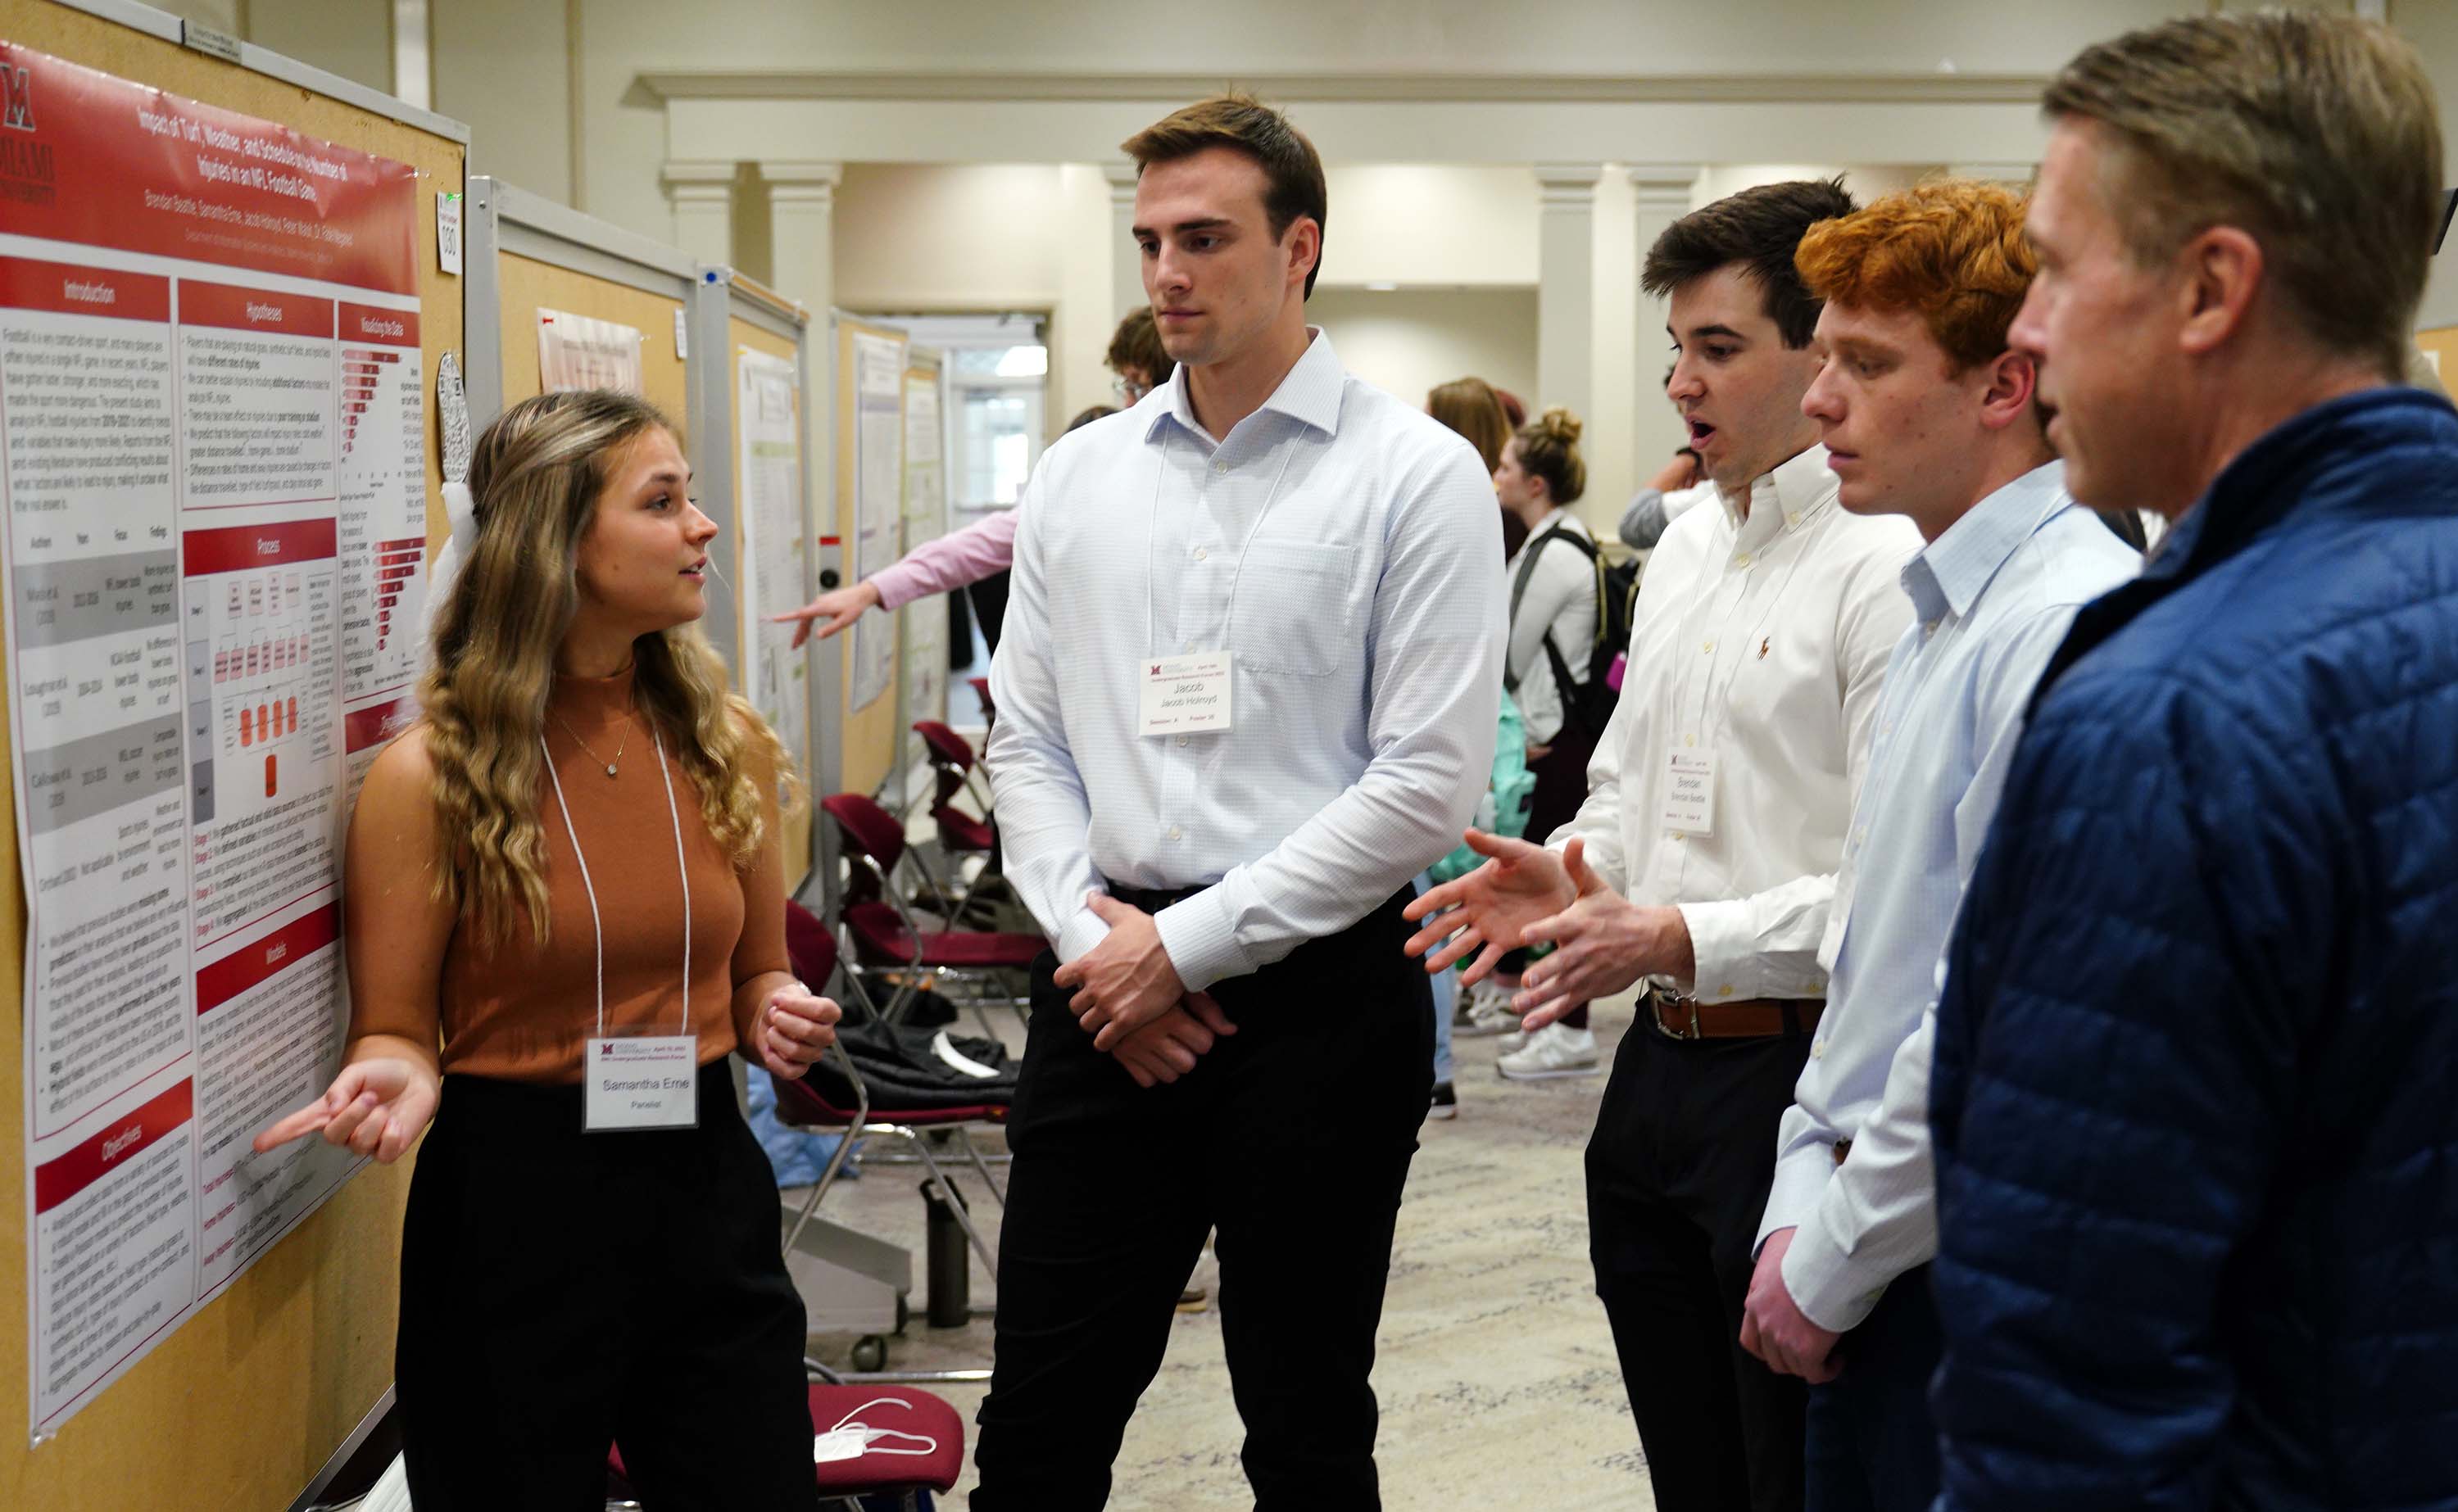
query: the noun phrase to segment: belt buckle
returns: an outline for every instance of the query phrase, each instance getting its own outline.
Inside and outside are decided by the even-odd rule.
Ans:
[[[1659,1032],[1676,1041],[1698,1041],[1703,1039],[1698,1017],[1698,1002],[1695,997],[1669,991],[1659,986],[1651,986],[1651,1018]],[[1686,1009],[1688,1020],[1687,1032],[1665,1023],[1662,1007],[1663,1002],[1669,1002],[1680,1009]]]

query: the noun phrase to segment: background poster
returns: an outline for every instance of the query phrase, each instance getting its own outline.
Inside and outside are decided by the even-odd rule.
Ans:
[[[548,391],[607,387],[635,394],[643,393],[642,344],[646,337],[636,328],[611,321],[540,307],[537,312],[541,388]]]
[[[906,471],[905,543],[908,551],[941,536],[947,529],[944,449],[938,371],[917,368],[906,374],[904,421]],[[948,669],[948,609],[946,596],[933,594],[908,604],[900,613],[908,720],[946,719]],[[911,736],[907,764],[923,759],[918,736]]]
[[[0,260],[0,526],[16,818],[27,900],[24,1126],[31,1435],[45,1437],[242,1272],[353,1173],[353,1158],[316,1140],[256,1156],[252,1133],[322,1089],[337,1067],[347,1012],[340,967],[339,851],[347,779],[406,711],[425,578],[424,400],[410,167],[0,43],[13,95]]]
[[[854,545],[855,581],[865,578],[896,561],[903,549],[901,524],[904,478],[903,383],[906,344],[902,340],[857,332],[854,336],[857,373],[855,435],[856,534]],[[895,673],[896,632],[893,616],[864,614],[853,627],[849,709],[864,709],[891,688]]]
[[[738,348],[738,421],[740,442],[739,499],[743,537],[741,645],[744,693],[783,739],[799,769],[809,770],[809,683],[806,653],[790,649],[795,626],[771,623],[770,616],[807,602],[809,548],[805,520],[796,366],[790,362],[748,347]]]

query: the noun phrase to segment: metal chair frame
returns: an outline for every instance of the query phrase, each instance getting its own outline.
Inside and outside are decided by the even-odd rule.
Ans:
[[[913,955],[897,968],[876,967],[861,962],[849,925],[839,922],[845,934],[841,961],[850,978],[896,968],[906,974],[880,1013],[886,1022],[896,1023],[920,989],[920,976],[969,988],[964,999],[987,1038],[999,1039],[987,1018],[986,1007],[993,1005],[1007,1007],[1025,1023],[1030,1005],[1029,994],[990,991],[1001,976],[1000,970],[925,965],[924,930],[897,892],[891,877],[866,850],[846,846],[844,853],[848,865],[859,865],[872,877],[884,901],[893,909],[913,942]],[[936,893],[937,885],[907,846],[902,860],[911,860]]]

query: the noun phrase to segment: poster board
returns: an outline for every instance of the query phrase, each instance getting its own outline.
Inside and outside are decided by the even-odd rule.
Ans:
[[[176,1503],[206,1487],[228,1505],[286,1505],[379,1402],[391,1377],[399,1228],[409,1167],[364,1170],[66,1420],[53,1440],[30,1448],[28,1270],[26,1151],[14,1147],[0,1164],[0,1505],[71,1507]],[[430,379],[440,357],[463,343],[459,282],[438,267],[433,196],[462,188],[467,130],[246,46],[238,64],[178,47],[178,22],[133,5],[76,7],[35,0],[0,0],[0,35],[10,43],[182,98],[293,130],[306,137],[406,164],[415,171],[411,225],[418,321],[414,340],[405,327],[388,347]],[[19,1148],[26,1118],[26,1013],[0,1017],[0,1136]],[[423,418],[425,547],[431,552],[443,524],[429,403]],[[24,919],[19,836],[12,815],[0,865],[0,919]],[[9,924],[0,975],[22,984],[27,942],[21,923]]]
[[[819,797],[814,726],[817,701],[813,653],[790,650],[793,627],[769,623],[767,616],[805,604],[816,593],[815,541],[805,452],[809,404],[804,382],[803,318],[800,308],[738,276],[729,277],[725,342],[728,362],[737,560],[743,565],[738,588],[742,616],[737,672],[741,688],[776,727],[815,806]],[[812,825],[788,822],[784,838],[784,873],[790,896],[812,869]]]
[[[2446,326],[2417,331],[2414,343],[2424,355],[2432,373],[2447,389],[2458,384],[2458,326]]]
[[[910,352],[905,377],[906,494],[904,515],[905,548],[907,552],[945,534],[948,527],[946,445],[941,359],[936,352]],[[906,605],[900,613],[900,690],[905,706],[899,726],[905,731],[903,766],[908,771],[927,758],[922,739],[910,730],[915,721],[947,719],[949,670],[949,611],[946,595],[932,594]]]
[[[847,581],[855,581],[893,562],[902,551],[902,380],[906,365],[906,338],[894,329],[841,316],[836,321],[836,402],[837,535],[842,538]],[[843,637],[840,787],[844,791],[874,795],[889,776],[902,744],[896,723],[900,701],[894,696],[893,624],[882,615],[866,614]],[[884,452],[892,446],[896,465],[888,468]],[[883,679],[877,672],[883,661],[888,671]]]

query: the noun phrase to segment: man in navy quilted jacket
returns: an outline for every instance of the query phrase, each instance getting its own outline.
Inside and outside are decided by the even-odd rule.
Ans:
[[[2417,57],[2380,26],[2308,12],[2183,19],[2088,50],[2046,92],[2052,132],[2028,223],[2041,267],[2010,341],[2037,357],[2072,492],[2093,507],[2152,508],[2176,522],[2141,579],[2086,607],[2046,672],[1947,962],[1931,1102],[1942,1232],[1932,1277],[1948,1348],[1931,1398],[1942,1435],[1947,1510],[2458,1508],[2458,411],[2398,382],[2439,218],[2443,138]]]

